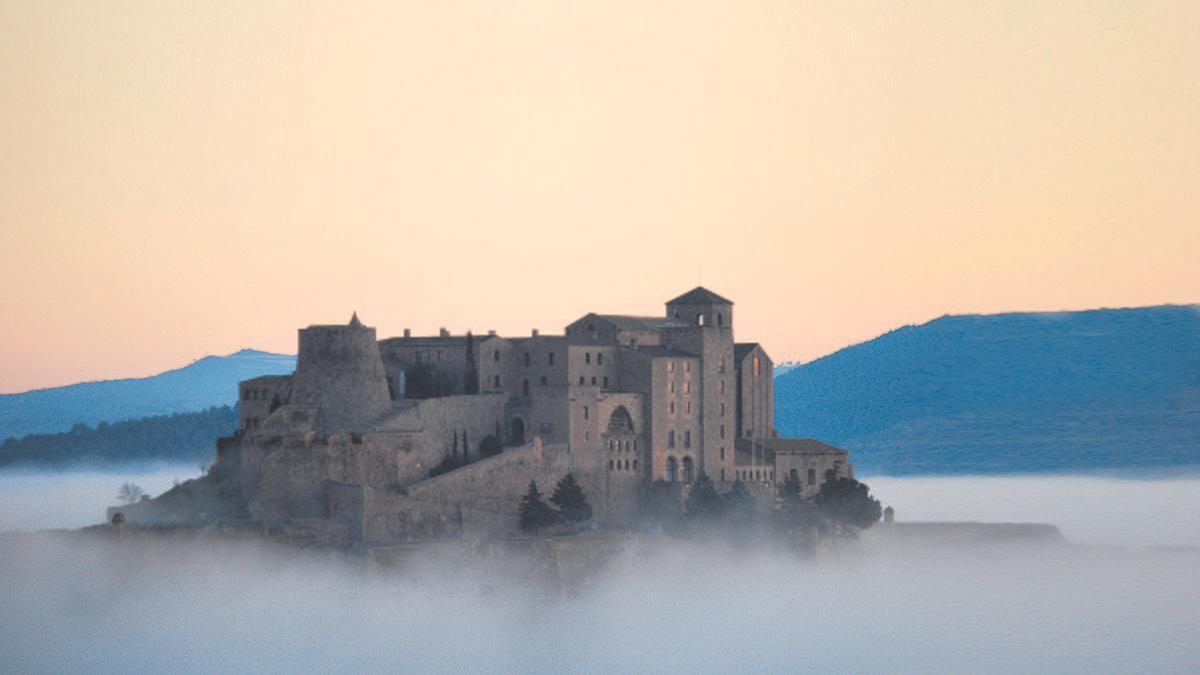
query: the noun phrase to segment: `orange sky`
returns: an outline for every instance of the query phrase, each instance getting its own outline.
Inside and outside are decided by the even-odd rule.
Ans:
[[[586,310],[658,314],[662,301],[701,282],[736,301],[737,337],[762,342],[776,359],[810,359],[894,327],[947,313],[1200,302],[1200,3],[1057,2],[465,2],[356,4],[279,2],[7,2],[0,11],[0,392],[156,372],[203,355],[253,347],[292,352],[301,324],[345,321],[354,309],[384,337],[403,330],[556,331]]]

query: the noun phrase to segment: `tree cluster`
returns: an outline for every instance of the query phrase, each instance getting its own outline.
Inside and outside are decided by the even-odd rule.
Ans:
[[[561,523],[576,525],[591,519],[593,512],[580,485],[572,474],[568,473],[557,483],[548,503],[544,500],[535,481],[531,481],[518,509],[519,521],[522,529],[534,531]]]
[[[780,536],[793,542],[809,544],[815,531],[844,535],[851,535],[872,525],[880,519],[882,513],[879,501],[871,496],[867,485],[850,478],[838,478],[829,473],[818,494],[811,498],[804,498],[801,481],[793,475],[777,486],[778,506],[772,513],[770,523],[760,522],[756,508],[756,500],[744,483],[737,481],[722,495],[707,475],[702,472],[686,496],[683,530],[691,534],[724,532],[734,537],[745,537],[761,526],[769,526]]]
[[[229,406],[219,406],[196,412],[174,414],[113,423],[100,422],[93,428],[83,423],[76,423],[69,432],[50,434],[31,434],[18,439],[10,437],[0,444],[0,465],[64,466],[74,464],[129,464],[153,461],[198,463],[211,461],[215,452],[215,439],[230,435],[238,425],[237,410]]]

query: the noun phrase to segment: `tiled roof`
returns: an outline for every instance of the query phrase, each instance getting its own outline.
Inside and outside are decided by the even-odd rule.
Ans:
[[[689,305],[712,304],[726,304],[731,305],[735,303],[701,286],[699,286],[667,302],[668,305],[679,304]]]
[[[735,360],[740,361],[749,353],[760,346],[759,343],[737,343],[735,346]]]
[[[604,314],[595,314],[597,318],[608,322],[620,330],[640,330],[651,331],[663,328],[678,327],[687,327],[687,323],[675,318]]]

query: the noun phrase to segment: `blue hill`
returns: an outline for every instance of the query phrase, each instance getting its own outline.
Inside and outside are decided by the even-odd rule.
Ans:
[[[237,382],[261,375],[290,373],[294,368],[296,357],[246,349],[226,356],[207,356],[181,368],[167,371],[151,377],[88,382],[15,394],[0,394],[0,440],[35,433],[51,433],[67,431],[76,423],[94,425],[100,422],[116,422],[147,417],[197,411],[236,403]]]
[[[1062,471],[1159,470],[1200,465],[1200,306],[1161,306],[1076,312],[946,316],[918,326],[907,326],[779,374],[775,383],[777,427],[788,435],[816,436],[849,448],[859,470],[866,474],[997,473]]]

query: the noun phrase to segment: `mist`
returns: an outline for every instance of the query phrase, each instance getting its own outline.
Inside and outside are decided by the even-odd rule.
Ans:
[[[1058,523],[1071,544],[898,545],[880,528],[821,552],[815,559],[758,549],[638,539],[564,588],[545,581],[543,565],[519,558],[480,561],[457,553],[427,553],[396,570],[370,570],[337,556],[251,542],[70,533],[0,534],[0,669],[10,672],[123,670],[129,672],[268,671],[609,672],[614,671],[1061,672],[1196,672],[1200,665],[1200,551],[1196,546],[1198,481],[1129,481],[1089,478],[869,478],[873,491],[903,519],[1036,521]],[[112,500],[106,487],[99,513]]]

